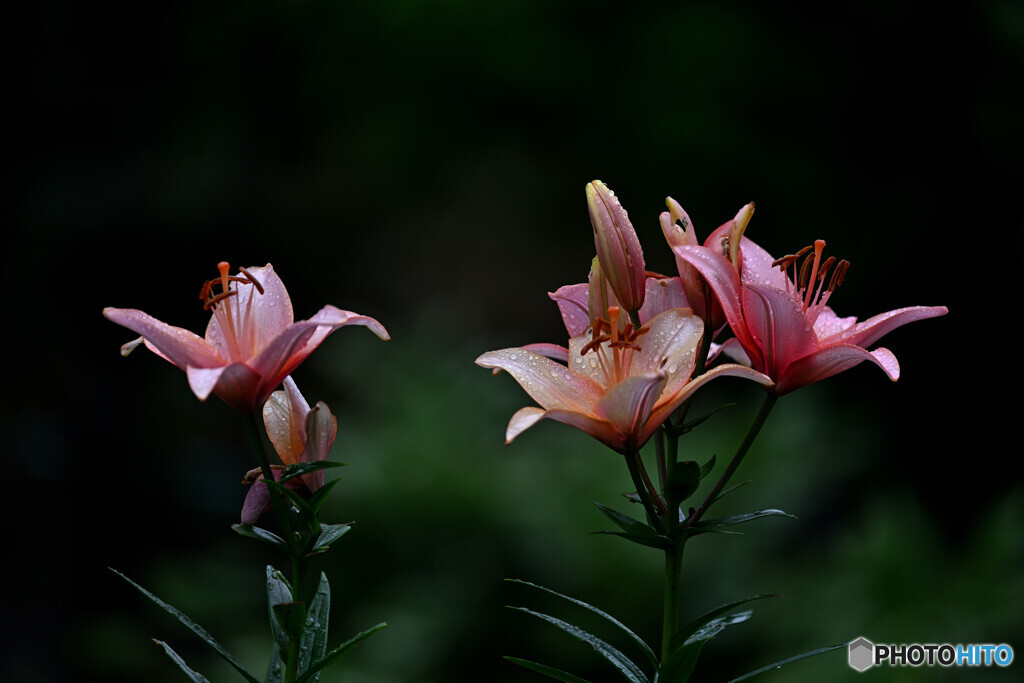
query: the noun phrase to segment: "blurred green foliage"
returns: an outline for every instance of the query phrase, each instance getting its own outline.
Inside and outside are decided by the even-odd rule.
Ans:
[[[687,614],[757,593],[782,592],[708,645],[697,671],[702,680],[721,680],[801,651],[862,636],[878,641],[1022,643],[1022,484],[1014,474],[1017,368],[1005,362],[993,377],[980,334],[1000,341],[1015,268],[1005,257],[1021,246],[1014,176],[1021,153],[1019,75],[1024,57],[1020,3],[996,0],[941,10],[920,3],[500,2],[410,1],[384,3],[181,3],[157,7],[42,3],[13,44],[13,152],[3,266],[10,373],[0,425],[9,445],[3,520],[10,543],[1,678],[14,681],[180,681],[182,676],[148,637],[164,639],[214,682],[234,675],[190,634],[107,571],[112,565],[192,616],[253,670],[261,670],[272,644],[261,596],[268,549],[231,533],[245,492],[237,482],[253,464],[238,417],[218,401],[196,403],[181,373],[145,351],[117,357],[128,335],[100,317],[102,306],[139,307],[168,322],[200,331],[207,322],[195,296],[219,259],[245,265],[274,262],[303,319],[327,302],[379,318],[394,336],[386,345],[358,329],[335,334],[295,376],[307,399],[327,401],[340,421],[335,457],[350,464],[323,518],[357,525],[321,564],[333,586],[332,640],[387,619],[390,624],[324,679],[379,683],[536,680],[501,655],[545,661],[598,681],[615,679],[588,648],[505,604],[562,609],[504,578],[531,580],[597,605],[653,641],[661,591],[660,556],[593,532],[608,525],[592,500],[628,511],[629,479],[619,457],[564,425],[542,423],[503,447],[507,418],[529,400],[513,382],[472,365],[483,350],[562,339],[557,313],[544,293],[585,278],[593,252],[582,187],[599,177],[617,192],[636,226],[650,268],[670,274],[674,266],[656,224],[666,194],[686,206],[702,237],[751,199],[758,207],[748,234],[774,254],[792,252],[819,237],[854,266],[832,303],[839,314],[866,316],[908,304],[948,304],[951,316],[902,329],[884,341],[902,359],[904,376],[892,386],[873,368],[860,368],[783,399],[737,476],[753,482],[720,503],[723,514],[777,506],[799,517],[757,520],[739,536],[704,535],[686,547]],[[703,410],[739,400],[683,441],[688,458],[728,457],[754,412],[758,390],[727,379],[699,396]],[[840,652],[764,675],[763,680],[854,680]],[[929,680],[1010,680],[1019,664],[1007,671],[928,671]],[[886,680],[911,680],[922,672],[893,669]]]

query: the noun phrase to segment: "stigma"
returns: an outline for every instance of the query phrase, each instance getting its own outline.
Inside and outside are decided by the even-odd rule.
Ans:
[[[591,341],[580,349],[580,356],[593,352],[610,385],[621,381],[629,376],[633,354],[641,349],[638,339],[649,330],[648,326],[634,327],[633,322],[626,322],[620,329],[621,307],[612,306],[607,309],[608,319],[594,318],[591,330]]]
[[[239,267],[239,275],[230,275],[230,263],[223,261],[218,264],[219,276],[204,283],[199,296],[205,310],[212,311],[222,333],[228,356],[233,363],[252,357],[256,352],[257,336],[254,332],[253,293],[248,291],[244,297],[240,294],[242,286],[252,286],[260,296],[265,292],[263,286],[247,269]],[[220,291],[214,292],[219,285]]]

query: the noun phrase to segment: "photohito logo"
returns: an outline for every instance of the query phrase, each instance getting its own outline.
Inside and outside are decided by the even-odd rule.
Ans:
[[[875,644],[863,637],[859,637],[848,644],[848,662],[850,667],[860,672],[884,663],[890,666],[940,666],[945,667],[956,666],[987,667],[992,666],[1007,667],[1013,662],[1014,654],[1012,647],[1006,644],[889,644]]]

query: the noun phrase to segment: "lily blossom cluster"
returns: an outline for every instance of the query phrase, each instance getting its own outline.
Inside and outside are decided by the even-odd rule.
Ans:
[[[682,244],[673,246],[676,258],[700,274],[714,294],[735,337],[726,344],[724,351],[774,379],[773,394],[782,395],[869,361],[877,365],[895,382],[899,377],[900,367],[894,354],[883,346],[869,351],[868,347],[892,330],[911,322],[944,315],[948,312],[945,306],[913,306],[882,313],[858,323],[856,317],[840,317],[826,304],[843,281],[850,262],[832,257],[822,260],[825,240],[818,240],[794,254],[775,259],[753,241],[733,231],[729,235],[720,228],[711,235],[705,245]]]
[[[312,410],[291,377],[286,377],[283,383],[284,389],[273,392],[263,407],[262,413],[267,434],[283,464],[270,466],[275,478],[279,482],[285,466],[303,463],[325,461],[337,435],[337,420],[325,403],[319,401]],[[252,525],[272,505],[271,494],[263,479],[260,469],[256,468],[247,474],[242,483],[251,485],[244,502],[241,514],[241,523]],[[284,485],[297,491],[313,493],[324,485],[324,471],[320,469],[287,480]]]
[[[123,356],[142,343],[153,352],[186,372],[190,387],[201,401],[213,393],[241,412],[252,413],[259,409],[277,387],[335,330],[348,325],[366,326],[382,340],[390,339],[387,331],[376,319],[327,305],[308,320],[295,322],[291,300],[282,282],[270,264],[263,267],[240,268],[237,275],[231,275],[228,262],[218,264],[219,276],[204,285],[200,294],[204,309],[213,312],[204,338],[182,328],[168,325],[137,309],[105,308],[103,312],[106,318],[139,334],[141,338],[122,347]]]
[[[761,373],[739,364],[721,365],[694,378],[698,351],[704,332],[704,322],[687,307],[681,279],[647,275],[635,231],[614,194],[598,180],[586,186],[597,253],[587,285],[569,285],[550,295],[557,303],[570,338],[567,348],[549,344],[536,344],[484,353],[475,361],[479,366],[508,372],[539,405],[522,408],[514,414],[506,430],[507,443],[543,418],[551,419],[577,427],[623,455],[638,451],[670,415],[700,387],[715,378],[729,375],[742,377],[767,385],[772,381]]]
[[[779,396],[870,360],[896,380],[900,366],[888,348],[866,349],[890,330],[913,321],[943,315],[948,311],[943,306],[902,308],[857,323],[855,317],[839,318],[826,303],[841,282],[850,263],[822,258],[823,241],[778,261],[743,235],[755,211],[749,203],[700,243],[688,215],[672,197],[665,200],[669,210],[660,216],[661,229],[677,263],[678,277],[646,272],[643,254],[633,226],[615,194],[598,180],[585,187],[597,254],[587,283],[567,285],[548,295],[556,302],[569,336],[568,346],[544,343],[487,352],[476,359],[479,366],[508,372],[539,405],[526,407],[514,414],[506,431],[506,443],[544,417],[575,426],[622,454],[636,452],[692,393],[716,376],[732,375],[755,381]],[[722,364],[693,377],[701,345],[712,350],[706,360],[713,360],[719,348],[709,340],[728,325],[734,336],[720,347],[743,364]]]

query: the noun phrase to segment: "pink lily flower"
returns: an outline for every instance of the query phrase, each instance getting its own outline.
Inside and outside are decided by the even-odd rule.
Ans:
[[[204,338],[184,329],[166,324],[139,310],[133,309],[105,308],[103,312],[108,319],[141,335],[147,348],[185,371],[191,388],[201,401],[214,392],[235,409],[251,413],[259,408],[286,377],[294,371],[334,330],[347,325],[365,325],[381,339],[390,339],[385,329],[377,320],[327,305],[308,320],[295,322],[290,297],[271,265],[240,270],[239,275],[229,276],[229,263],[221,262],[218,266],[220,277],[206,283],[200,295],[205,309],[214,311]],[[139,340],[122,346],[122,354],[126,355],[139,344]],[[221,286],[220,294],[212,293],[215,285]]]
[[[842,282],[850,262],[821,258],[825,243],[822,239],[795,254],[776,260],[747,237],[727,239],[723,227],[711,234],[706,244],[722,247],[717,249],[687,244],[674,247],[676,255],[695,269],[704,277],[716,295],[735,337],[726,352],[747,361],[751,367],[770,376],[776,382],[770,391],[782,395],[851,368],[866,360],[877,365],[895,382],[900,374],[899,362],[890,350],[880,347],[868,352],[867,347],[889,332],[910,322],[947,314],[945,306],[914,306],[886,312],[860,322],[854,317],[841,318],[826,304],[835,290]],[[791,268],[791,277],[785,272]]]
[[[284,390],[273,392],[263,407],[264,422],[268,436],[285,466],[306,462],[325,461],[337,435],[337,421],[325,403],[319,402],[311,409],[291,377],[286,377],[283,382]],[[252,524],[273,504],[268,486],[262,483],[263,477],[258,468],[248,473],[243,483],[252,484],[246,496],[241,513],[241,523]],[[284,485],[297,491],[304,489],[310,493],[317,491],[324,484],[324,470],[318,470],[287,480]],[[284,466],[271,466],[276,480],[280,480]]]
[[[511,348],[484,353],[475,361],[479,366],[507,371],[540,406],[523,407],[513,415],[506,430],[506,443],[510,443],[521,433],[545,417],[576,427],[622,454],[633,453],[640,449],[672,412],[705,383],[723,375],[744,377],[763,384],[771,384],[770,378],[742,365],[721,365],[691,381],[696,353],[703,331],[703,322],[687,309],[674,308],[656,315],[638,330],[628,323],[620,327],[622,312],[617,305],[607,309],[608,319],[598,319],[582,333],[569,340],[568,364],[564,365],[546,356],[524,348]]]

